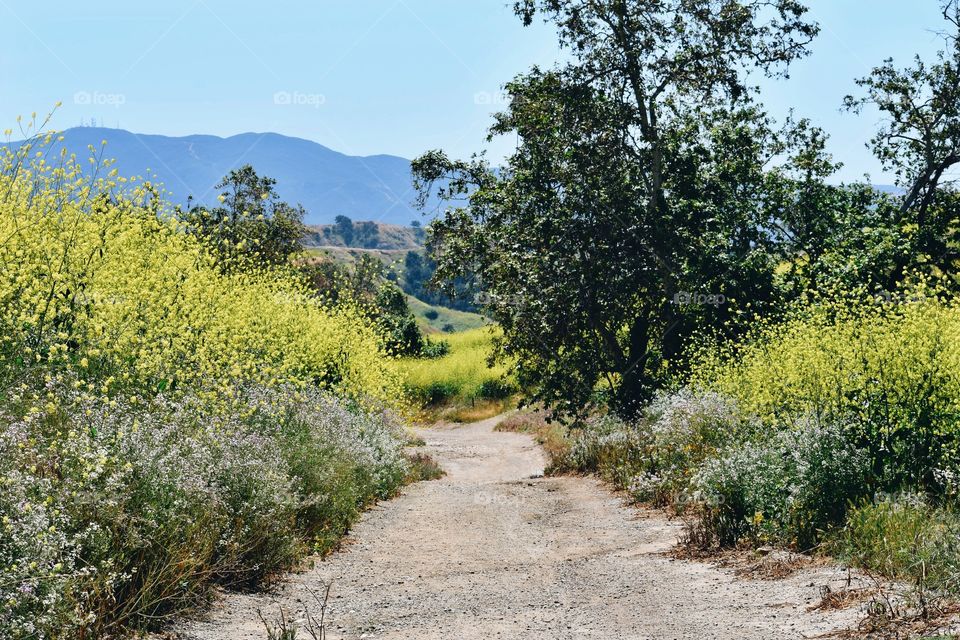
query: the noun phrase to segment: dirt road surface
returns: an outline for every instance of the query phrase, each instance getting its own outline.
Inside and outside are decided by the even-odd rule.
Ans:
[[[592,478],[540,478],[546,459],[528,435],[494,432],[496,418],[468,425],[442,426],[421,430],[429,451],[448,473],[443,479],[410,486],[396,499],[382,503],[364,515],[343,550],[286,580],[273,594],[227,594],[212,611],[175,629],[178,636],[195,640],[264,640],[267,636],[257,611],[269,619],[278,618],[281,607],[290,620],[304,619],[304,610],[320,613],[311,593],[323,593],[325,583],[332,582],[326,628],[329,640],[367,638],[416,640],[565,639],[806,639],[854,624],[859,611],[809,612],[807,607],[819,601],[820,586],[843,579],[837,568],[809,569],[777,581],[744,579],[708,563],[674,559],[664,553],[676,543],[681,527],[660,515],[625,506],[622,500]]]

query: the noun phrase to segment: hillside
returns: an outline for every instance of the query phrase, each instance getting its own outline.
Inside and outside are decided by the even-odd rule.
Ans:
[[[373,221],[354,221],[346,238],[341,225],[327,224],[308,226],[308,232],[303,241],[306,247],[328,247],[391,250],[411,250],[420,251],[424,249],[425,231],[420,227],[406,226]]]
[[[151,176],[164,185],[173,204],[185,204],[189,195],[197,202],[210,205],[216,202],[216,185],[230,170],[245,164],[252,164],[258,173],[276,179],[278,195],[288,202],[302,204],[307,211],[307,224],[331,223],[338,214],[393,224],[406,224],[424,217],[411,206],[414,195],[411,185],[410,164],[407,159],[391,155],[351,156],[335,151],[313,141],[271,133],[245,133],[224,138],[208,135],[173,137],[132,133],[126,130],[95,127],[79,127],[64,130],[62,146],[82,160],[89,155],[88,145],[100,149],[102,140],[107,142],[104,157],[116,159],[120,175]]]
[[[383,264],[385,271],[407,295],[407,302],[422,329],[428,333],[460,331],[476,328],[487,324],[491,321],[481,314],[470,311],[451,308],[442,304],[431,304],[414,295],[414,289],[408,281],[403,261],[410,249],[370,249],[336,246],[307,247],[308,255],[327,258],[341,265],[353,266],[364,256],[373,257]]]

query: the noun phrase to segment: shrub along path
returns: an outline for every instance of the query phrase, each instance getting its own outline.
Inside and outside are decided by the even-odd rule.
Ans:
[[[859,614],[856,606],[842,612],[808,612],[809,605],[819,602],[820,586],[843,579],[838,569],[807,569],[778,581],[743,579],[706,563],[672,559],[665,553],[676,541],[681,528],[658,514],[623,507],[622,501],[593,479],[576,477],[542,478],[543,453],[526,434],[492,432],[499,417],[463,426],[439,426],[421,431],[430,452],[448,472],[444,479],[409,486],[402,496],[367,512],[352,534],[352,542],[313,569],[291,577],[275,594],[227,594],[206,617],[182,625],[174,632],[180,638],[220,640],[265,639],[267,635],[258,614],[277,620],[281,607],[289,620],[304,619],[306,607],[319,618],[319,608],[311,594],[323,594],[325,583],[333,581],[326,616],[327,638],[456,639],[661,638],[761,638],[775,640],[810,637],[855,624]],[[296,637],[310,638],[303,630]]]

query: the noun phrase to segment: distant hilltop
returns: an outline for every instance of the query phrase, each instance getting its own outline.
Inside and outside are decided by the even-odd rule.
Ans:
[[[426,234],[422,226],[406,226],[368,221],[353,221],[341,215],[334,224],[312,225],[308,227],[304,240],[304,245],[309,248],[349,248],[386,250],[391,251],[404,250],[423,251]]]
[[[302,204],[307,210],[307,224],[330,224],[339,215],[400,225],[408,225],[415,220],[428,221],[412,204],[415,194],[412,188],[409,160],[391,155],[351,156],[330,149],[316,142],[274,133],[245,133],[224,138],[208,135],[193,135],[177,137],[133,133],[125,130],[99,127],[76,127],[62,132],[65,147],[80,158],[89,157],[89,144],[99,149],[103,139],[107,142],[105,157],[115,159],[120,174],[149,176],[163,184],[175,204],[185,204],[188,196],[193,196],[196,203],[215,204],[217,192],[214,187],[230,170],[250,163],[258,173],[276,179],[278,195],[285,201]]]

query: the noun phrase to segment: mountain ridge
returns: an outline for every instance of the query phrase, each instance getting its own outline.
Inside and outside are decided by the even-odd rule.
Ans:
[[[286,201],[304,205],[307,224],[329,224],[338,215],[402,225],[425,218],[413,205],[414,193],[409,159],[387,154],[357,156],[345,154],[314,141],[272,132],[246,132],[224,137],[208,134],[177,136],[135,133],[124,129],[84,126],[60,131],[65,140],[57,143],[81,159],[89,155],[88,144],[100,149],[102,140],[108,141],[102,157],[116,160],[115,166],[122,175],[141,175],[162,183],[172,203],[184,205],[189,195],[199,204],[212,205],[216,203],[216,185],[229,171],[245,164],[251,164],[258,173],[275,179],[277,193]],[[21,141],[5,145],[18,146]]]

